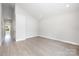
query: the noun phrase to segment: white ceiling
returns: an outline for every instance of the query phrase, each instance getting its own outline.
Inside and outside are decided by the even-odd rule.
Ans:
[[[37,19],[39,19],[53,15],[53,16],[61,13],[64,13],[72,11],[79,10],[79,4],[77,3],[20,3],[19,5],[26,10],[26,12],[30,13],[29,14]],[[70,7],[66,7],[66,5],[70,5]]]

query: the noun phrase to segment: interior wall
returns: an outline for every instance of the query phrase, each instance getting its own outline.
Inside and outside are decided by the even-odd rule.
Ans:
[[[0,4],[0,46],[1,44],[1,2]]]
[[[75,11],[73,12],[69,12],[61,14],[58,14],[54,16],[51,15],[50,17],[47,17],[41,20],[40,25],[40,36],[51,38],[53,39],[54,38],[61,41],[67,41],[77,43],[79,44],[79,11]]]
[[[15,12],[16,10],[15,14],[16,12],[16,41],[23,40],[27,38],[37,36],[37,23],[36,19],[35,19],[27,13],[25,12],[27,11],[22,8],[17,4],[16,5]]]
[[[42,36],[50,38],[55,38],[59,40],[72,42],[79,43],[79,35],[78,37],[79,33],[79,11],[78,10],[76,11],[64,13],[63,14],[61,13],[56,15],[52,15],[48,17],[46,17],[40,20],[40,21],[35,19],[26,12],[26,10],[21,7],[17,4],[16,4],[15,8],[15,12],[16,18],[15,16],[16,20],[16,41],[24,40],[24,39],[37,36],[40,35],[38,36]],[[0,19],[1,17],[1,12],[0,13]],[[1,7],[0,10],[1,11]]]
[[[16,40],[18,41],[19,40],[23,40],[23,39],[35,36],[42,36],[50,38],[53,38],[51,39],[56,38],[58,40],[63,41],[67,41],[77,43],[79,43],[79,35],[78,37],[79,33],[79,22],[78,24],[79,20],[78,21],[79,17],[78,14],[79,16],[79,11],[77,10],[73,11],[69,12],[71,11],[61,13],[59,14],[54,15],[50,15],[47,17],[42,18],[44,19],[38,20],[35,19],[27,13],[26,14],[26,10],[22,8],[17,4],[16,5]]]

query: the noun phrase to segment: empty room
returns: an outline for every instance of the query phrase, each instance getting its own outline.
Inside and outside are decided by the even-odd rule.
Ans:
[[[79,3],[0,3],[0,56],[78,56],[79,54]]]

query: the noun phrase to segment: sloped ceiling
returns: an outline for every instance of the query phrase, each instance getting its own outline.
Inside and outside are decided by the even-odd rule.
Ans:
[[[42,18],[52,16],[50,15],[54,16],[60,14],[69,12],[78,11],[79,9],[79,4],[77,3],[19,3],[18,5],[22,7],[22,8],[26,10],[26,13],[27,11],[30,15],[39,20]],[[68,7],[67,8],[67,6],[68,6]]]

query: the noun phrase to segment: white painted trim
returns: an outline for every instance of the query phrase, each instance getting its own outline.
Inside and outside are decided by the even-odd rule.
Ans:
[[[60,39],[58,39],[53,37],[42,35],[38,35],[41,37],[47,38],[50,39],[59,41],[71,44],[76,45],[78,45],[79,47],[79,44],[75,42],[68,41]],[[20,39],[15,40],[18,41],[22,41],[28,39],[28,38],[37,37],[37,36],[28,36],[28,37]]]
[[[16,39],[16,41],[22,41],[28,39],[29,38],[36,37],[38,36],[28,36],[28,37],[20,39]]]
[[[76,45],[78,45],[79,47],[79,44],[75,42],[72,42],[59,39],[53,37],[41,35],[39,36],[42,37],[50,39],[59,41],[71,44]]]
[[[1,47],[1,43],[0,41],[0,45]]]
[[[24,38],[20,39],[16,39],[16,41],[21,41],[26,39]]]

